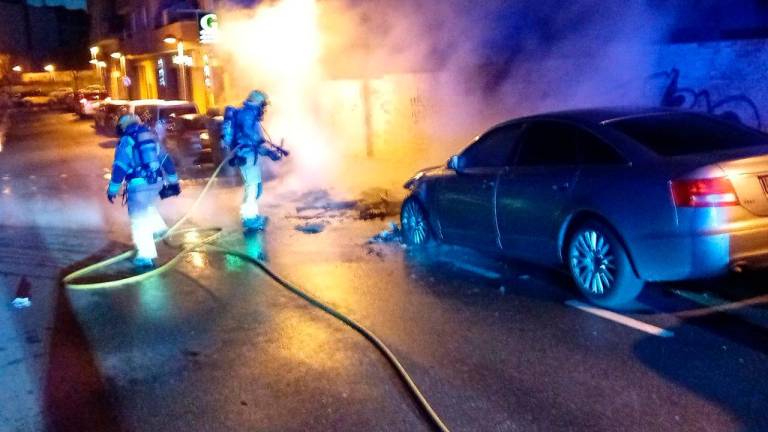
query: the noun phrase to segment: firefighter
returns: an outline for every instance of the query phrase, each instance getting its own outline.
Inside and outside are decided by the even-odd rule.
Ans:
[[[263,192],[261,169],[258,163],[258,155],[267,155],[276,160],[271,153],[267,153],[266,145],[267,141],[261,125],[266,109],[269,103],[268,96],[260,90],[255,90],[250,93],[240,109],[229,107],[225,110],[224,121],[222,125],[222,145],[228,150],[235,151],[229,161],[230,165],[239,167],[244,186],[244,195],[240,210],[242,226],[246,231],[255,230],[261,230],[265,228],[267,219],[259,213],[258,200]]]
[[[158,198],[179,195],[180,189],[174,164],[159,142],[155,134],[146,127],[135,114],[125,114],[118,119],[117,131],[120,139],[116,148],[110,183],[107,189],[107,199],[112,203],[125,182],[124,198],[127,204],[133,242],[137,251],[133,261],[134,265],[140,268],[153,267],[157,252],[154,239],[165,233],[167,226],[155,206]]]

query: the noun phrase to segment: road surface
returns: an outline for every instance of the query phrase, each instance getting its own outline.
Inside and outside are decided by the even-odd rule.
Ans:
[[[358,334],[289,293],[243,260],[211,252],[190,253],[173,271],[138,284],[109,290],[75,291],[64,289],[59,279],[68,272],[130,247],[125,208],[107,203],[104,193],[115,141],[95,134],[89,124],[62,113],[15,113],[0,156],[0,340],[0,430],[128,430],[262,430],[269,431],[352,430],[410,431],[431,429],[400,381],[375,349]],[[387,226],[383,220],[364,221],[343,213],[296,213],[308,196],[267,183],[262,209],[272,220],[265,234],[245,237],[237,230],[238,181],[222,180],[191,222],[199,226],[220,225],[229,230],[223,244],[266,260],[278,273],[370,328],[393,349],[442,418],[453,431],[529,431],[768,430],[768,314],[764,275],[697,283],[649,287],[632,310],[613,314],[581,303],[565,276],[555,271],[515,262],[501,262],[450,246],[408,251],[397,243],[367,244],[367,240]],[[181,216],[201,187],[205,170],[186,169],[182,198],[162,202],[161,211],[169,222]],[[306,222],[324,224],[321,232],[309,235],[293,228]],[[17,310],[9,305],[16,296],[29,296],[32,307]],[[163,247],[161,257],[168,258],[174,251]]]

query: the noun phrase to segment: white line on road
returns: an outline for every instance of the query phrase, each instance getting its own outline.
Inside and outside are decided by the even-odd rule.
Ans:
[[[687,317],[702,316],[714,313],[733,311],[746,308],[751,306],[768,303],[768,294],[766,294],[755,297],[732,302],[720,298],[712,294],[706,293],[699,293],[681,290],[673,290],[674,293],[682,297],[704,306],[707,308],[680,312],[679,316]]]
[[[674,332],[658,327],[646,323],[609,310],[598,308],[581,302],[576,300],[570,300],[565,302],[566,305],[579,309],[583,311],[618,323],[647,333],[661,337],[670,337],[674,336]]]

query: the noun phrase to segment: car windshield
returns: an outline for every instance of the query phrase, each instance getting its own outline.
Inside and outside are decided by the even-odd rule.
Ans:
[[[187,114],[193,114],[197,113],[196,107],[191,105],[183,105],[181,106],[165,107],[161,108],[159,113],[160,119],[165,120],[172,116],[176,117]]]
[[[668,113],[664,114],[632,117],[609,122],[608,125],[627,135],[659,155],[666,156],[680,156],[703,153],[725,151],[764,145],[768,145],[768,135],[754,129],[744,126],[732,121],[727,121],[693,113]]]
[[[127,111],[127,105],[107,104],[105,110],[110,113],[115,113],[121,111]]]

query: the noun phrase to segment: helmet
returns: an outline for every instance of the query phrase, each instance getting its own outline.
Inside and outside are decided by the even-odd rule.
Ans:
[[[269,105],[269,101],[268,97],[266,93],[260,90],[254,90],[250,92],[247,98],[244,102],[245,105],[249,105],[263,108],[268,105]]]
[[[128,113],[123,115],[117,120],[116,130],[118,135],[122,135],[130,125],[141,124],[141,119],[137,115]]]

